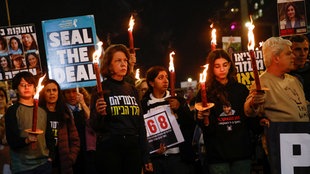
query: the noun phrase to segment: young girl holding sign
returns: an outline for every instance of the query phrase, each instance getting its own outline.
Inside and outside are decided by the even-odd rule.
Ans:
[[[153,112],[158,108],[167,106],[171,108],[179,126],[180,126],[181,131],[184,138],[184,142],[175,145],[168,148],[169,144],[161,143],[158,150],[150,156],[153,164],[154,170],[154,174],[187,174],[193,172],[193,166],[194,156],[193,149],[191,145],[193,132],[195,125],[194,118],[187,104],[185,99],[181,96],[171,97],[170,93],[168,90],[169,82],[167,70],[163,67],[159,66],[155,66],[148,69],[146,77],[149,88],[142,100],[142,106],[144,113],[148,113]],[[165,123],[170,124],[166,119],[169,118],[158,117],[159,124],[153,124],[159,126],[165,126]],[[155,129],[164,129],[159,127]]]

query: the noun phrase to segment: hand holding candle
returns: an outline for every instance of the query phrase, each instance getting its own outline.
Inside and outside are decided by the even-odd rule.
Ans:
[[[261,90],[261,87],[258,72],[257,66],[256,59],[254,52],[254,49],[255,43],[253,30],[255,26],[253,24],[252,18],[249,19],[251,19],[251,23],[247,23],[248,30],[248,48],[251,60],[252,67],[253,71],[254,77],[256,88],[257,91]]]
[[[206,88],[205,84],[207,76],[208,64],[206,64],[205,66],[204,64],[205,70],[204,68],[203,73],[200,74],[200,81],[199,79],[200,85],[201,98],[202,102],[201,103],[197,103],[196,102],[195,107],[199,112],[203,112],[202,115],[204,115],[204,123],[207,127],[209,124],[209,115],[210,111],[207,109],[209,109],[214,106],[214,103],[208,103],[207,99]]]
[[[174,97],[175,95],[175,72],[173,60],[173,56],[175,55],[175,52],[172,52],[168,55],[170,55],[169,70],[170,74],[170,87],[171,97]]]
[[[46,74],[40,78],[38,84],[37,89],[36,87],[36,92],[33,99],[34,99],[33,113],[32,124],[32,128],[30,129],[26,129],[25,131],[30,134],[29,135],[27,138],[29,143],[32,143],[31,145],[32,149],[35,149],[37,145],[31,142],[35,142],[37,141],[37,137],[36,136],[43,133],[43,130],[37,129],[38,113],[38,106],[39,94],[41,90],[42,90],[44,86],[41,85],[44,78],[45,78]]]
[[[45,78],[46,74],[40,78],[38,84],[37,89],[36,87],[36,92],[34,96],[34,101],[33,116],[32,127],[32,131],[35,132],[37,131],[37,117],[38,103],[39,95],[40,91],[45,87],[41,85],[44,78]]]
[[[98,42],[97,45],[97,49],[93,54],[93,59],[94,69],[96,77],[97,87],[97,92],[99,96],[100,99],[101,97],[103,101],[103,94],[101,82],[101,79],[99,67],[99,59],[102,53],[102,44],[103,44],[102,42]],[[106,115],[106,113],[107,115],[106,110],[102,113],[102,115]]]
[[[101,98],[102,96],[103,98],[102,90],[101,81],[99,65],[99,59],[102,53],[102,44],[103,44],[102,42],[98,42],[97,45],[97,49],[93,54],[93,61],[94,69],[96,77],[97,87],[97,92]]]

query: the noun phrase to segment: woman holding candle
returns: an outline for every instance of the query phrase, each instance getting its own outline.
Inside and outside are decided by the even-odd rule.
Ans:
[[[10,147],[11,163],[11,168],[13,173],[51,173],[51,164],[50,162],[48,145],[51,143],[48,129],[47,118],[46,112],[40,107],[37,108],[37,129],[43,130],[43,133],[41,134],[28,133],[24,130],[32,128],[33,122],[34,101],[33,97],[35,93],[36,81],[33,75],[29,72],[24,71],[16,74],[12,80],[12,89],[17,91],[18,101],[8,108],[7,112],[5,114],[5,121],[7,141]],[[36,146],[32,146],[33,143]]]
[[[210,174],[217,174],[221,172],[227,174],[251,174],[251,140],[249,124],[249,119],[244,115],[243,105],[249,92],[246,86],[238,82],[236,78],[236,68],[231,58],[227,52],[221,49],[217,49],[209,53],[207,60],[208,66],[206,83],[205,83],[207,91],[208,102],[216,104],[212,108],[202,111],[198,111],[197,118],[198,116],[198,121],[203,131],[205,145],[206,147],[206,161]],[[223,107],[229,105],[235,112],[225,116],[220,115],[224,112]],[[204,117],[209,117],[209,124],[204,124]],[[201,97],[197,97],[197,102],[201,102]],[[200,96],[200,90],[197,95]]]
[[[46,110],[47,114],[47,123],[51,125],[52,136],[54,144],[50,148],[50,156],[52,157],[53,173],[57,174],[58,173],[73,174],[73,166],[76,160],[78,154],[80,150],[80,141],[79,137],[74,121],[73,117],[63,98],[59,84],[54,80],[50,79],[43,82],[44,87],[40,93],[39,105]]]
[[[101,76],[105,79],[102,83],[103,98],[99,96],[97,90],[94,90],[92,94],[91,105],[90,123],[96,132],[97,136],[96,157],[96,168],[98,173],[115,174],[129,173],[136,174],[140,174],[143,166],[148,171],[152,171],[152,166],[149,160],[148,154],[145,128],[143,116],[141,110],[138,93],[134,86],[125,81],[124,78],[130,72],[129,62],[130,56],[127,47],[121,44],[115,44],[108,47],[105,52],[103,59],[100,64]]]
[[[155,110],[161,107],[165,107],[169,106],[173,112],[180,127],[180,129],[185,140],[185,141],[181,143],[171,147],[167,148],[165,144],[161,144],[159,150],[151,155],[151,159],[153,164],[154,170],[154,174],[190,174],[193,170],[194,154],[192,144],[192,138],[195,127],[194,117],[189,108],[184,97],[178,96],[171,98],[170,92],[168,90],[169,85],[168,72],[164,67],[158,66],[154,66],[149,68],[147,72],[146,79],[149,87],[147,91],[142,100],[142,106],[144,114]]]

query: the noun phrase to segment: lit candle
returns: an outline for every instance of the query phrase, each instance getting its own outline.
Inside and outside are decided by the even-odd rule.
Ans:
[[[216,48],[216,43],[217,45],[216,40],[216,29],[214,28],[213,27],[213,24],[211,24],[210,27],[213,28],[212,31],[211,32],[211,51],[214,51]]]
[[[173,57],[175,54],[176,53],[172,51],[169,55],[170,57],[169,67],[170,77],[170,90],[172,98],[174,95],[175,97],[175,71],[173,61]]]
[[[39,95],[40,91],[45,87],[41,85],[44,78],[45,78],[46,74],[40,78],[38,84],[37,89],[36,87],[36,92],[34,96],[34,103],[33,112],[32,127],[32,132],[36,132],[37,130],[37,119],[38,103]]]
[[[134,53],[134,44],[133,31],[134,23],[135,25],[133,15],[131,15],[129,22],[128,35],[129,33],[129,45],[130,53]]]
[[[256,88],[256,90],[261,90],[261,87],[258,73],[256,59],[254,52],[255,41],[254,36],[253,30],[255,26],[254,27],[253,22],[251,17],[250,15],[251,23],[247,23],[248,31],[248,48],[251,60],[252,67],[253,71],[254,77]]]
[[[135,76],[135,77],[138,81],[140,78],[140,69],[136,69]]]
[[[199,83],[200,81],[200,86],[201,90],[200,88],[201,93],[202,107],[206,107],[208,106],[207,101],[206,89],[205,84],[207,75],[208,65],[207,63],[205,66],[204,64],[205,70],[204,68],[203,73],[200,73],[200,78]]]
[[[102,53],[102,44],[103,44],[102,42],[98,42],[97,44],[97,48],[95,52],[93,54],[93,61],[94,69],[96,77],[97,88],[97,92],[101,98],[102,96],[103,98],[102,90],[101,81],[99,65],[99,59]]]

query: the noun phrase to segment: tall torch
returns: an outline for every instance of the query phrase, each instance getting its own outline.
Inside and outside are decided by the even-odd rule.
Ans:
[[[103,94],[102,90],[101,79],[99,65],[99,60],[102,53],[102,47],[103,43],[101,41],[97,43],[97,48],[93,54],[93,61],[94,69],[96,77],[97,91],[99,98],[103,98]]]
[[[250,56],[252,66],[254,77],[256,88],[257,91],[259,91],[261,90],[261,86],[259,78],[257,66],[256,59],[254,51],[255,43],[253,29],[256,27],[253,24],[252,17],[250,16],[251,23],[247,23],[246,25],[248,29],[248,49]]]
[[[170,79],[170,87],[171,97],[174,97],[175,95],[175,72],[173,60],[173,55],[174,57],[175,53],[173,50],[169,55],[170,59],[169,65]]]
[[[46,75],[46,74],[40,78],[38,84],[38,86],[36,88],[36,92],[33,99],[34,99],[33,115],[32,122],[32,127],[33,128],[24,130],[28,133],[36,135],[44,133],[43,132],[43,130],[39,129],[37,129],[38,112],[38,105],[39,95],[40,91],[45,87],[43,85],[42,87],[42,82]],[[34,149],[36,147],[35,144],[32,144],[32,148]]]
[[[216,38],[216,30],[217,29],[213,28],[213,22],[210,26],[211,29],[212,27],[211,36],[211,51],[214,51],[216,48],[216,43],[217,45]]]
[[[206,68],[203,70],[203,73],[200,73],[200,84],[201,100],[202,101],[201,103],[197,103],[195,104],[195,108],[199,111],[204,111],[208,109],[209,109],[214,106],[214,103],[208,103],[207,100],[206,89],[205,84],[207,75],[208,65],[209,64],[207,64],[202,67]],[[209,124],[209,120],[208,116],[205,116],[204,120],[204,124],[207,125]]]
[[[135,23],[133,22],[135,21],[133,17],[133,15],[131,15],[129,22],[128,35],[129,33],[129,49],[130,53],[134,53],[135,52],[134,47],[134,43],[133,32],[133,28]]]

